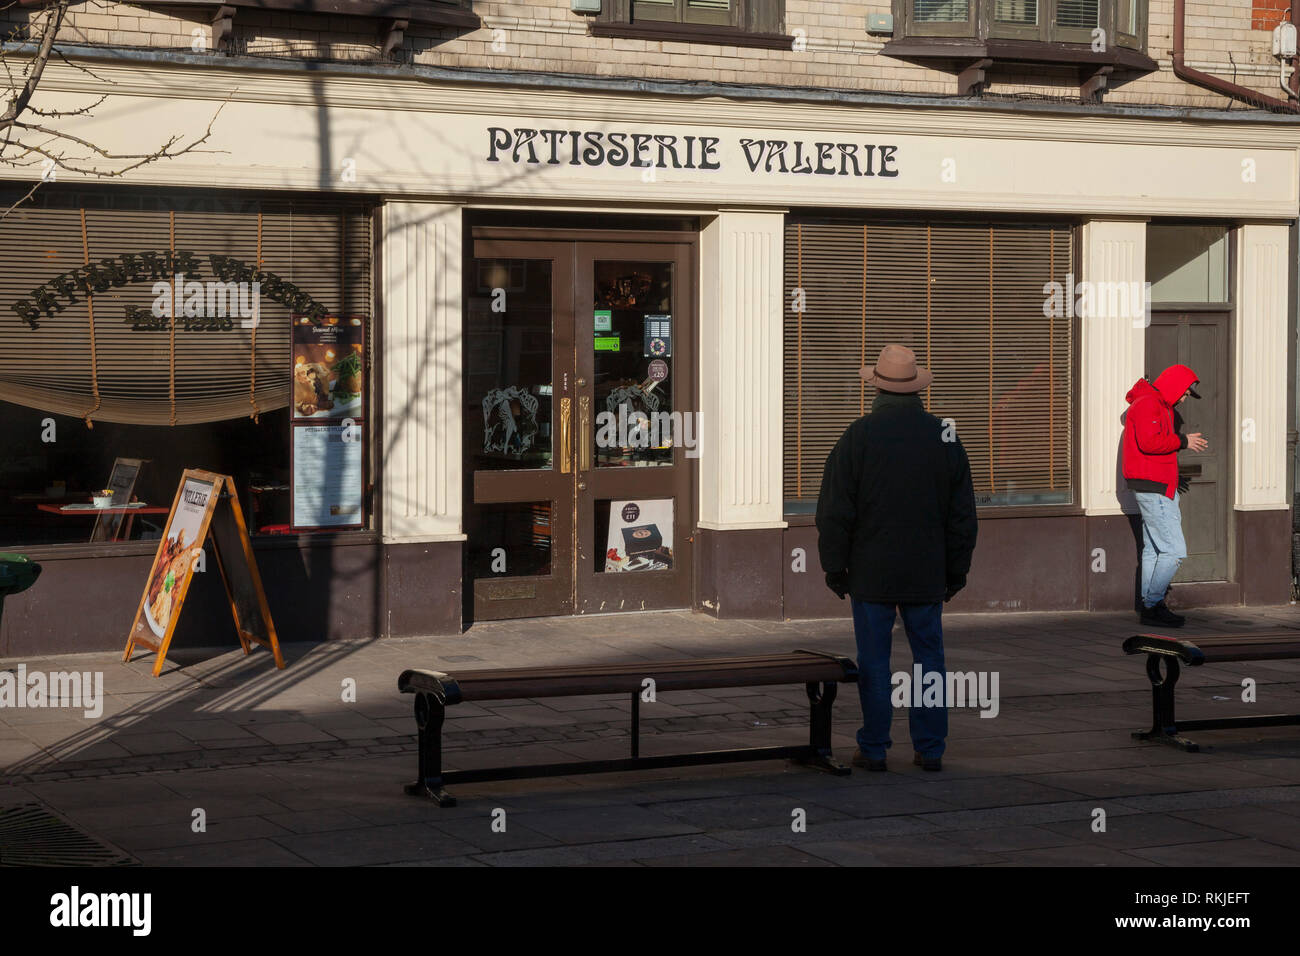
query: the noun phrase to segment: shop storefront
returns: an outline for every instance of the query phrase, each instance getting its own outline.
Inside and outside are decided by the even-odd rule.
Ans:
[[[271,601],[280,619],[320,615],[332,603],[333,573],[319,579],[341,546],[374,549],[372,426],[373,204],[352,200],[300,201],[182,191],[48,187],[0,222],[0,294],[8,313],[0,333],[0,442],[6,450],[0,499],[5,547],[40,555],[61,613],[44,624],[55,647],[74,647],[137,600],[183,469],[198,467],[233,476],[250,532],[258,538]],[[200,612],[186,615],[190,640],[225,641],[226,617]],[[195,590],[196,600],[219,599],[219,588]],[[112,495],[105,510],[92,507],[95,496]]]
[[[241,131],[214,130],[215,153],[143,169],[129,189],[61,186],[0,227],[4,442],[21,448],[5,478],[6,547],[27,550],[52,568],[3,621],[8,652],[118,644],[148,565],[148,515],[136,516],[129,540],[91,541],[91,522],[39,510],[35,497],[96,491],[119,459],[142,460],[140,500],[154,504],[184,466],[236,475],[282,640],[450,633],[475,620],[684,607],[728,617],[794,618],[846,613],[821,582],[812,517],[825,455],[843,427],[870,404],[855,371],[888,341],[905,341],[937,375],[926,401],[968,447],[980,496],[981,542],[961,609],[1124,608],[1132,603],[1136,545],[1116,464],[1125,392],[1140,375],[1179,360],[1200,370],[1206,398],[1187,421],[1213,448],[1187,476],[1190,549],[1181,595],[1193,604],[1285,601],[1289,583],[1288,344],[1293,334],[1300,129],[1275,117],[1170,117],[904,107],[875,96],[854,103],[793,103],[431,82],[343,72],[235,87],[249,74],[205,68],[202,79]],[[262,320],[253,328],[154,315],[157,296],[181,298],[196,284],[262,276]],[[119,85],[180,125],[186,111],[157,93],[158,72],[192,83],[189,66],[117,65]],[[314,344],[292,330],[357,320],[356,379]],[[308,435],[314,417],[362,437],[344,456]],[[181,186],[201,180],[241,191],[197,195]],[[309,162],[285,144],[318,140]],[[45,419],[56,422],[58,443],[40,443]],[[348,159],[346,177],[316,158]]]

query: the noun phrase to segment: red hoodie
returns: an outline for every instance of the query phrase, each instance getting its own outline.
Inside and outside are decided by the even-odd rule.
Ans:
[[[1164,486],[1164,495],[1172,499],[1178,484],[1177,452],[1186,445],[1186,438],[1175,431],[1173,407],[1199,378],[1186,365],[1173,365],[1163,371],[1153,384],[1141,378],[1125,396],[1130,407],[1126,415],[1123,442],[1122,470],[1124,478],[1152,481]]]

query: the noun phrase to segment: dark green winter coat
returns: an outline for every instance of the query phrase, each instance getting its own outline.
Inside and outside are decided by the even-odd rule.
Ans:
[[[880,392],[873,403],[871,413],[856,420],[846,429],[827,459],[816,514],[821,565],[825,573],[848,571],[848,594],[860,601],[888,603],[938,603],[965,585],[977,536],[976,506],[968,458],[954,430],[926,411],[919,396]]]

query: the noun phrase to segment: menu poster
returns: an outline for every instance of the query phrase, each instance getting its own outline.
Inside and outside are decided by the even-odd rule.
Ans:
[[[610,572],[670,570],[672,566],[673,549],[674,498],[633,501],[610,501],[610,508],[605,571]]]
[[[338,420],[346,418],[357,419],[363,417],[365,319],[355,316],[343,320],[330,315],[320,325],[305,316],[295,316],[292,325],[292,417],[296,420]]]
[[[220,475],[187,469],[183,474],[128,640],[124,660],[128,662],[136,645],[159,652],[154,674],[159,674],[196,567],[224,478]]]
[[[354,316],[343,320],[330,316],[319,324],[305,317],[295,316],[292,325],[293,379],[292,408],[292,484],[291,527],[295,530],[362,528],[365,465],[364,376],[364,318]]]
[[[128,662],[138,646],[157,653],[152,675],[159,676],[194,574],[209,569],[204,549],[205,542],[212,544],[212,558],[219,569],[230,601],[238,636],[246,655],[254,642],[270,648],[278,668],[285,667],[239,504],[233,477],[197,470],[185,470],[182,476],[146,586],[128,637],[123,659]]]
[[[292,526],[296,529],[362,527],[363,523],[363,505],[364,445],[360,437],[361,426],[356,424],[323,424],[319,425],[296,425],[293,430]]]
[[[115,460],[106,488],[112,491],[112,508],[124,508],[130,502],[143,460],[122,457]],[[122,514],[103,514],[97,516],[90,538],[90,542],[119,540],[123,524],[131,516]]]

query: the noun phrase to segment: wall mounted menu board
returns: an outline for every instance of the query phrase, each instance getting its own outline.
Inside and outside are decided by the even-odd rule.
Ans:
[[[137,646],[157,653],[153,674],[159,676],[194,574],[207,571],[205,544],[210,542],[229,598],[239,640],[246,655],[254,642],[272,650],[278,669],[284,665],[232,477],[199,470],[185,470],[182,476],[126,645],[123,660],[128,662]]]
[[[365,464],[364,342],[365,318],[353,316],[343,320],[330,315],[320,321],[297,315],[292,324],[293,382],[291,423],[292,487],[291,527],[295,530],[358,528],[364,525],[363,504]]]

